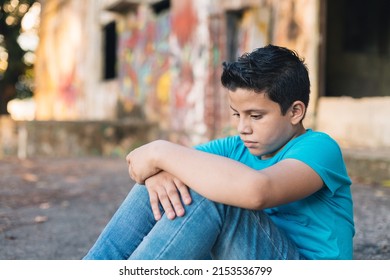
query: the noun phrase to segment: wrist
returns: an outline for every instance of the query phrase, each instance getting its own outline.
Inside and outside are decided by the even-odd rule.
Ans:
[[[157,140],[153,142],[152,156],[152,162],[153,166],[159,169],[162,169],[163,161],[163,160],[166,156],[164,154],[166,150],[166,147],[165,147],[169,142],[162,140]]]

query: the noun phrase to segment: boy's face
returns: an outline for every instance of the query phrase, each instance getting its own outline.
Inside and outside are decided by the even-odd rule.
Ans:
[[[237,89],[235,92],[229,91],[229,101],[233,117],[239,134],[246,147],[248,148],[251,154],[264,158],[271,157],[289,141],[293,138],[303,133],[304,129],[301,122],[297,123],[290,108],[285,115],[281,115],[281,110],[279,104],[269,99],[267,95],[243,89]]]

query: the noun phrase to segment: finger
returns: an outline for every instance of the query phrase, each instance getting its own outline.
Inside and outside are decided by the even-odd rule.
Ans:
[[[167,192],[171,205],[172,205],[177,216],[183,216],[185,212],[182,202],[180,198],[179,192],[176,186],[172,185],[166,188]]]
[[[163,190],[158,193],[158,195],[159,201],[163,208],[168,219],[174,219],[176,215],[168,195],[165,190],[164,188]]]
[[[148,190],[149,194],[151,207],[155,220],[160,220],[161,218],[161,212],[159,207],[159,203],[158,194],[156,192],[152,192]]]
[[[179,191],[182,201],[183,199],[184,204],[188,205],[191,204],[192,200],[189,190],[189,189],[184,183],[179,180],[175,180],[175,182],[176,186]]]

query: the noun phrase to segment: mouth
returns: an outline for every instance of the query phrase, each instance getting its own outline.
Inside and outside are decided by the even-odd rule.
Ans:
[[[245,140],[243,140],[244,145],[248,148],[252,148],[256,147],[257,142],[253,141]]]

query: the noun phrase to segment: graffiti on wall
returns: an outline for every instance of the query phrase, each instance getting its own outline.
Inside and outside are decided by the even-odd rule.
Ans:
[[[216,130],[222,130],[229,120],[226,96],[221,89],[220,80],[221,60],[227,46],[223,39],[225,34],[223,28],[225,19],[222,15],[215,22],[217,28],[211,28],[209,14],[210,2],[206,0],[197,1],[183,0],[172,0],[170,9],[160,14],[155,14],[145,6],[140,6],[136,14],[129,15],[120,34],[119,55],[120,67],[119,71],[123,105],[130,112],[136,106],[140,106],[148,119],[152,121],[158,121],[162,129],[170,130],[170,136],[175,137],[175,141],[190,145],[204,141],[218,134]],[[269,9],[252,8],[245,10],[238,26],[237,48],[236,53],[242,53],[268,43],[268,31]],[[218,37],[211,37],[211,32]]]
[[[82,26],[81,17],[82,9],[74,9],[73,5],[78,2],[72,1],[65,2],[65,5],[61,5],[60,1],[48,1],[45,2],[41,24],[40,37],[40,44],[37,50],[37,57],[39,57],[36,64],[36,86],[35,97],[37,104],[37,119],[58,119],[58,120],[78,118],[80,113],[77,107],[82,82],[79,78],[78,68],[80,53],[82,46]],[[81,11],[77,14],[75,10]]]
[[[169,52],[168,40],[170,29],[170,22],[169,13],[165,13],[161,14],[157,17],[152,15],[150,11],[144,7],[141,7],[136,14],[130,15],[123,24],[123,30],[119,30],[119,45],[118,49],[119,73],[119,82],[121,95],[121,99],[126,111],[130,112],[135,106],[144,106],[148,105],[150,108],[148,117],[152,118],[161,115],[168,105],[171,79],[170,73]]]
[[[208,41],[207,16],[200,17],[199,9],[207,9],[205,0],[193,2],[188,0],[171,1],[171,9],[157,15],[153,14],[151,10],[144,6],[140,6],[136,13],[127,17],[122,29],[119,33],[119,80],[121,91],[121,101],[126,110],[130,112],[137,106],[141,106],[148,119],[152,121],[158,121],[162,128],[177,132],[181,135],[186,135],[189,131],[199,135],[204,134],[206,129],[203,121],[204,115],[204,89],[207,81]],[[174,139],[180,142],[190,143],[195,142],[185,136],[181,139]]]

